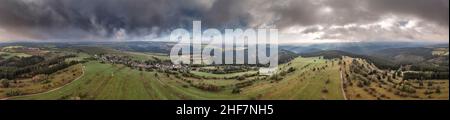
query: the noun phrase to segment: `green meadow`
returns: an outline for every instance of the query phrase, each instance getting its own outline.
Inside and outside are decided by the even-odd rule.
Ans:
[[[60,89],[42,94],[12,98],[15,99],[28,99],[47,100],[62,99],[113,100],[117,99],[132,100],[142,100],[146,99],[157,100],[182,99],[276,99],[344,99],[340,90],[340,84],[338,66],[332,66],[330,60],[325,60],[317,58],[302,58],[300,57],[286,64],[280,65],[280,71],[284,71],[291,67],[296,68],[294,72],[284,75],[281,80],[259,79],[254,81],[252,85],[242,88],[240,94],[232,93],[235,84],[247,81],[214,79],[214,80],[190,78],[186,78],[197,84],[213,84],[221,87],[221,91],[206,91],[189,85],[186,81],[176,77],[175,75],[165,73],[142,71],[132,69],[122,65],[104,64],[95,61],[84,63],[85,69],[85,75]],[[217,74],[193,72],[193,74],[204,76],[211,76]],[[325,69],[311,73],[311,69],[327,66]],[[251,71],[249,72],[233,73],[233,75],[241,75],[255,72]],[[329,92],[323,92],[325,88]]]

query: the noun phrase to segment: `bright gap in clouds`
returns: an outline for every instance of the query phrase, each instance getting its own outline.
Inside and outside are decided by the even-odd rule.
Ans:
[[[331,7],[327,6],[322,8],[321,8],[320,12],[323,14],[330,14],[334,11],[333,10]]]

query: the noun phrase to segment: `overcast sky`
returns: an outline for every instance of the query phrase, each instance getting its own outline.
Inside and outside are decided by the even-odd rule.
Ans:
[[[11,41],[104,41],[131,40],[164,40],[173,29],[182,28],[191,29],[193,20],[202,20],[202,28],[217,28],[221,30],[228,28],[275,28],[279,29],[280,42],[289,42],[300,43],[366,41],[419,41],[448,42],[449,36],[449,0],[0,0],[0,42]]]

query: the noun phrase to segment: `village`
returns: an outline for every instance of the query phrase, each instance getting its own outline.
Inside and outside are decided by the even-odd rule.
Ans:
[[[118,64],[122,64],[127,66],[131,68],[135,68],[141,70],[148,70],[146,71],[156,70],[167,71],[165,70],[178,71],[186,71],[190,70],[190,66],[181,64],[176,65],[171,63],[170,61],[164,61],[158,60],[154,61],[150,60],[143,61],[135,60],[131,59],[129,56],[109,55],[97,55],[97,54],[93,56],[95,59],[100,61],[103,63]]]

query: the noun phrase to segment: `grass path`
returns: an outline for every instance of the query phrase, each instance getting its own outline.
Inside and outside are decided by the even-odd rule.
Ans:
[[[341,89],[344,99],[344,100],[348,100],[346,96],[346,94],[344,88],[344,80],[342,70],[340,70],[340,74],[341,84]]]

